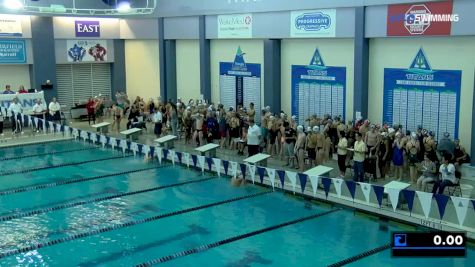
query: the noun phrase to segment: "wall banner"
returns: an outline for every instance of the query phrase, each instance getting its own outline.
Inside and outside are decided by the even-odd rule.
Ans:
[[[15,94],[0,94],[0,107],[2,107],[8,109],[10,105],[14,98],[18,98],[20,104],[22,105],[24,113],[29,114],[32,112],[33,107],[35,104],[37,99],[41,99],[46,108],[46,103],[44,98],[44,94],[43,92],[39,92],[37,93]]]
[[[393,5],[388,6],[387,23],[387,36],[394,36],[446,35],[451,35],[451,23],[459,20],[458,15],[452,13],[453,7],[452,1],[443,1],[441,2],[434,2],[417,4]]]
[[[291,12],[291,34],[290,32],[291,37],[309,38],[328,37],[336,37],[336,9],[322,9],[320,10],[316,10],[294,11]]]
[[[384,85],[383,122],[390,124],[401,124],[405,130],[415,131],[419,125],[433,132],[438,140],[446,131],[450,134],[452,138],[458,137],[461,79],[462,71],[456,70],[433,70],[430,65],[422,48],[418,52],[411,65],[408,69],[384,68]]]
[[[325,66],[324,62],[317,47],[309,65],[292,65],[292,79],[291,83],[292,109],[292,115],[297,115],[298,123],[304,125],[306,119],[313,115],[321,117],[325,115],[339,116],[345,121],[346,105],[346,67],[335,67]]]
[[[261,65],[259,64],[246,63],[244,60],[244,54],[239,46],[233,62],[220,62],[220,103],[224,105],[227,108],[232,106],[235,110],[239,104],[247,108],[251,102],[255,105],[256,116],[255,117],[256,121],[260,121],[259,111],[261,110]]]
[[[252,34],[253,20],[252,14],[235,14],[233,15],[220,15],[217,17],[218,31],[218,38],[252,38]]]
[[[23,35],[22,31],[22,27],[21,18],[18,16],[14,16],[2,15],[0,19],[0,36],[9,36],[20,37]]]
[[[26,57],[26,47],[25,40],[0,40],[0,64],[18,64],[25,63],[27,62]]]
[[[107,61],[107,40],[67,40],[67,49],[66,53],[69,62],[102,62]]]

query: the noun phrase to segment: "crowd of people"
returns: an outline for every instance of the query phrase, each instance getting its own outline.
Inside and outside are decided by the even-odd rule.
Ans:
[[[0,108],[0,136],[4,137],[4,123],[5,119],[9,117],[11,121],[12,132],[15,134],[23,134],[23,119],[21,115],[24,110],[23,104],[19,101],[18,97],[14,97],[6,111]],[[47,107],[46,106],[41,99],[37,99],[32,107],[32,111],[31,115],[38,118],[43,119],[50,121],[60,121],[61,117],[60,114],[61,106],[54,97]],[[10,85],[6,85],[5,89],[3,94],[18,94],[29,93],[23,88],[25,87],[21,85],[18,92],[13,92]],[[40,122],[35,125],[36,132],[42,131],[42,126]]]
[[[102,98],[91,98],[86,105],[89,123],[101,122],[106,112],[113,117],[112,127],[118,134],[121,130],[121,120],[126,120],[126,128],[147,128],[147,123],[153,125],[154,133],[157,137],[167,134],[183,136],[186,145],[200,146],[209,143],[219,143],[221,147],[235,150],[238,155],[244,155],[246,151],[248,156],[263,152],[283,161],[287,167],[296,169],[302,172],[309,168],[324,164],[331,159],[336,158],[341,178],[348,176],[347,170],[352,168],[354,181],[361,182],[367,179],[384,179],[389,178],[400,181],[405,177],[420,190],[426,190],[427,184],[434,183],[433,191],[443,193],[446,186],[456,185],[460,176],[460,168],[461,164],[470,162],[470,157],[457,139],[452,140],[447,132],[438,141],[432,131],[419,127],[415,132],[405,131],[401,125],[377,125],[361,118],[354,122],[350,121],[346,123],[338,116],[332,118],[328,115],[320,117],[313,115],[299,125],[295,116],[289,116],[285,112],[273,113],[269,105],[260,111],[256,111],[252,102],[247,108],[240,104],[236,107],[225,107],[221,104],[216,105],[202,100],[190,100],[185,103],[180,97],[176,102],[150,99],[146,101],[140,97],[131,102],[125,93],[116,93],[116,100],[110,109],[105,106]],[[47,108],[39,99],[33,108],[34,116],[43,116],[46,112],[53,121],[59,115],[60,106],[54,98]],[[14,114],[19,114],[23,109],[16,98],[7,109]],[[16,118],[12,116],[12,131],[21,131]],[[3,116],[0,112],[0,133],[3,128]],[[8,85],[5,94],[12,90]]]
[[[401,125],[377,125],[361,118],[354,122],[350,121],[346,123],[338,116],[332,118],[328,115],[320,117],[313,115],[299,126],[295,116],[289,116],[285,112],[273,113],[269,107],[257,112],[252,103],[247,107],[240,105],[236,107],[225,107],[221,104],[216,105],[200,100],[190,100],[186,103],[180,98],[176,103],[171,101],[166,102],[159,99],[157,103],[152,99],[146,102],[138,96],[132,104],[127,100],[123,101],[126,105],[114,104],[113,112],[120,119],[125,114],[128,120],[127,129],[139,121],[151,121],[154,125],[154,132],[158,138],[165,132],[175,135],[184,134],[185,144],[198,146],[208,143],[219,143],[221,147],[235,150],[238,155],[244,155],[246,150],[248,156],[263,152],[283,161],[287,167],[294,168],[302,172],[309,168],[323,164],[336,157],[341,177],[346,177],[349,169],[353,171],[353,180],[360,182],[370,179],[383,179],[390,178],[401,182],[404,177],[409,177],[408,182],[415,185],[418,190],[426,190],[427,184],[434,183],[433,191],[443,193],[446,186],[457,184],[460,177],[460,168],[461,164],[470,162],[470,158],[458,139],[452,140],[447,132],[438,141],[432,131],[419,127],[415,132],[405,131]],[[261,122],[257,126],[256,121]]]

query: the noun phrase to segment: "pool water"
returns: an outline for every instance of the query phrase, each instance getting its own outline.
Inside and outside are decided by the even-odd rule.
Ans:
[[[253,185],[231,187],[229,178],[218,177],[214,174],[164,163],[160,165],[156,162],[146,163],[140,158],[74,141],[63,141],[51,143],[1,149],[0,192],[0,266],[132,266],[152,261],[168,266],[326,266],[390,243],[391,231],[414,231],[414,227],[385,220],[321,202],[304,200],[289,194]],[[475,260],[474,250],[469,248],[466,258],[392,258],[389,249],[353,262],[348,266],[467,266]],[[281,227],[276,226],[292,221],[294,223]]]

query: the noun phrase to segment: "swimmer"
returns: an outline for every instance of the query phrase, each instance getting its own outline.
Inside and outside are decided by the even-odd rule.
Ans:
[[[148,163],[152,161],[154,159],[148,154],[147,153],[144,157],[144,163]]]
[[[241,177],[238,175],[236,178],[232,178],[231,181],[231,185],[234,186],[238,187],[246,184],[246,180]]]

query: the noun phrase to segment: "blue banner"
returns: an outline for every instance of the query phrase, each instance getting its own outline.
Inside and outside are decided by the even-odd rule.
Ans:
[[[26,49],[25,40],[0,40],[0,64],[7,64],[5,63],[14,64],[25,63],[27,62],[26,57]]]
[[[391,125],[398,124],[402,125],[405,130],[414,131],[420,126],[436,134],[437,139],[441,137],[446,131],[453,137],[458,138],[460,100],[461,78],[462,72],[458,70],[432,70],[426,56],[421,48],[412,63],[408,69],[384,68],[384,85],[383,122]]]
[[[292,115],[297,116],[298,123],[303,125],[310,116],[315,115],[322,117],[325,115],[331,115],[332,117],[339,116],[344,120],[346,111],[346,67],[335,67],[325,66],[318,50],[316,49],[309,66],[298,65],[292,65],[291,98],[292,96]]]

